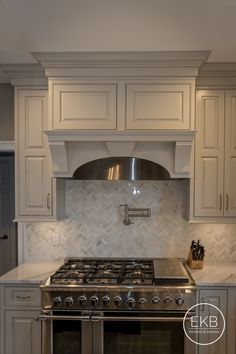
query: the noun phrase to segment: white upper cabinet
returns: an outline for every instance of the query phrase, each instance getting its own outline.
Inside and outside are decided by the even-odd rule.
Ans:
[[[178,130],[181,129],[191,129],[191,85],[187,83],[183,84],[179,83],[169,83],[164,81],[158,84],[127,84],[126,107],[126,129],[172,129]]]
[[[60,193],[56,196],[55,190],[61,182],[53,179],[50,172],[51,166],[49,155],[47,138],[44,132],[48,124],[48,103],[47,99],[48,93],[46,89],[39,89],[31,88],[29,89],[21,88],[16,90],[16,108],[15,110],[16,130],[15,134],[16,142],[16,220],[38,220],[42,217],[47,217],[46,220],[55,218],[58,211],[57,204]]]
[[[50,86],[52,94],[51,110],[52,126],[53,129],[80,129],[116,129],[116,84],[101,84],[77,83],[74,81],[66,81],[67,83],[52,82]]]
[[[101,83],[94,83],[94,80],[90,80],[84,81],[79,78],[68,79],[69,78],[49,80],[50,102],[50,125],[53,130],[166,130],[190,130],[193,125],[193,103],[191,106],[191,94],[194,90],[194,84],[193,80],[185,79],[185,81],[178,79],[168,80],[163,78],[158,80],[145,79],[125,81],[117,78],[113,80],[101,79]]]
[[[236,188],[235,184],[236,164],[236,91],[210,90],[199,90],[196,96],[196,128],[197,132],[196,136],[195,153],[195,182],[194,205],[194,215],[197,217],[236,217]]]

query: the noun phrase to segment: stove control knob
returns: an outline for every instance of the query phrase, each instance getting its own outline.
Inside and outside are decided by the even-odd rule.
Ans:
[[[77,302],[80,306],[84,306],[87,302],[87,299],[85,295],[81,295],[83,296],[79,296],[77,300]]]
[[[164,304],[167,305],[171,304],[172,302],[172,298],[170,296],[166,296],[163,301],[164,301]]]
[[[97,296],[95,295],[90,297],[90,302],[92,306],[96,306],[98,304],[98,300],[99,301]]]
[[[120,306],[122,302],[122,300],[120,296],[116,296],[113,298],[113,302],[116,306]]]
[[[183,297],[179,296],[177,297],[176,297],[175,301],[177,305],[181,306],[182,305],[184,304],[184,300]]]
[[[146,304],[147,302],[146,298],[142,298],[144,297],[140,298],[138,301],[138,304],[142,306]]]
[[[160,299],[158,296],[154,296],[152,300],[152,303],[156,305],[156,304],[160,303],[161,300]]]
[[[74,297],[69,296],[71,297],[66,297],[64,301],[65,305],[69,307],[73,306],[73,301],[74,303],[73,298]]]
[[[109,305],[110,301],[110,300],[109,296],[103,296],[101,299],[102,304],[105,306]]]
[[[127,300],[127,304],[129,308],[133,308],[135,306],[135,302],[134,298],[128,298]]]
[[[52,301],[54,306],[58,306],[61,305],[62,301],[61,296],[58,296],[52,299]]]

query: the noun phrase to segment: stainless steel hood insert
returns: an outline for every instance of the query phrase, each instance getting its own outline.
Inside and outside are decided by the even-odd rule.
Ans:
[[[169,172],[165,168],[158,164],[148,160],[131,157],[110,157],[112,158],[107,158],[95,160],[87,163],[78,168],[73,174],[73,178],[77,179],[86,180],[165,180],[171,178]]]

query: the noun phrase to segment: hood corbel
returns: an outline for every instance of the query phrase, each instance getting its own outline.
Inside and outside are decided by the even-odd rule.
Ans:
[[[53,171],[53,177],[71,178],[75,170],[86,163],[99,159],[113,157],[134,157],[151,161],[161,165],[167,170],[172,178],[187,178],[191,176],[191,150],[195,131],[175,131],[143,132],[137,132],[133,133],[127,132],[104,132],[92,131],[88,133],[76,131],[45,131],[48,137],[50,151],[51,151]]]

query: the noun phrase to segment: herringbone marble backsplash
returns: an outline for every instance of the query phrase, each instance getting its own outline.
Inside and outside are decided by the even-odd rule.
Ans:
[[[130,182],[126,181],[111,182],[101,181],[79,181],[67,180],[66,185],[66,219],[56,223],[27,223],[26,250],[25,260],[46,260],[69,256],[84,257],[100,256],[106,257],[110,256],[127,257],[187,257],[189,247],[192,239],[201,239],[206,249],[206,261],[225,262],[236,261],[236,225],[189,224],[185,219],[187,199],[187,180]],[[124,209],[120,204],[128,203],[130,207],[151,208],[152,214],[150,218],[132,218],[133,224],[127,226],[123,225]],[[60,245],[52,245],[52,233],[60,234]]]

